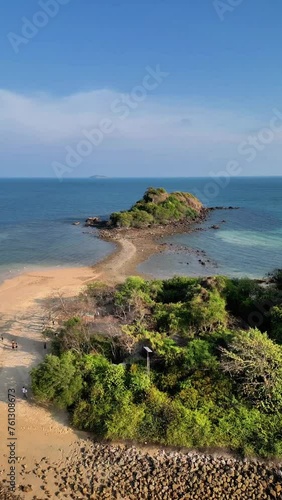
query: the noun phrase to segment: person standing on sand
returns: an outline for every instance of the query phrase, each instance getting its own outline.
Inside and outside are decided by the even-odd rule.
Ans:
[[[15,347],[17,350],[18,347],[18,343],[16,341],[15,343]]]
[[[1,337],[2,343],[4,340],[4,338],[2,334]]]
[[[13,339],[12,344],[12,349],[16,348],[15,347],[15,341]]]
[[[24,398],[27,398],[27,390],[25,386],[23,386],[22,389],[22,393]]]

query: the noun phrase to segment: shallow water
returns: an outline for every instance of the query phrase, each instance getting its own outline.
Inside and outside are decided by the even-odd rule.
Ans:
[[[88,230],[81,225],[73,226],[72,221],[83,221],[89,216],[97,215],[107,217],[111,212],[130,207],[137,199],[141,198],[146,188],[150,186],[162,186],[169,190],[180,190],[193,192],[210,206],[240,206],[239,210],[214,211],[204,225],[207,229],[213,224],[220,224],[220,230],[198,231],[192,234],[174,236],[170,241],[207,252],[206,259],[213,262],[202,267],[195,253],[186,252],[161,254],[155,256],[140,266],[141,270],[152,275],[164,277],[176,274],[190,275],[205,274],[216,274],[262,276],[276,267],[282,267],[282,178],[233,178],[224,189],[215,184],[212,190],[210,179],[201,178],[169,179],[78,179],[59,181],[46,179],[0,180],[0,279],[39,266],[73,266],[94,264],[112,251],[112,245],[98,239],[95,231]]]

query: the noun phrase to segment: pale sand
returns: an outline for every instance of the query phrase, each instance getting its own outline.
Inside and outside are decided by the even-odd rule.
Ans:
[[[7,462],[8,448],[8,410],[7,397],[8,389],[15,389],[17,397],[16,406],[16,456],[23,460],[17,462],[17,484],[32,484],[33,492],[24,494],[24,498],[28,499],[36,495],[40,498],[46,498],[41,488],[42,482],[33,475],[29,480],[22,480],[20,473],[22,464],[26,464],[28,469],[32,469],[44,456],[55,462],[60,461],[71,454],[79,437],[86,437],[85,433],[76,433],[67,425],[67,415],[63,412],[50,410],[35,405],[29,400],[23,400],[21,390],[23,385],[29,386],[30,382],[29,375],[30,369],[41,361],[45,353],[42,332],[45,313],[41,299],[57,295],[69,296],[77,294],[88,283],[97,279],[113,281],[121,281],[134,267],[138,260],[135,245],[130,241],[121,239],[118,243],[117,251],[100,264],[91,268],[45,269],[39,272],[30,272],[6,281],[0,286],[0,332],[5,340],[0,342],[0,414],[1,418],[0,433],[0,480],[7,477],[9,470]],[[52,495],[55,490],[51,478],[48,482],[49,489]],[[18,351],[12,350],[11,340],[18,342]],[[145,257],[146,252],[141,255]]]

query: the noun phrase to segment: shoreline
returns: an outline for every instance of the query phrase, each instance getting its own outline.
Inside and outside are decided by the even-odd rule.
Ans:
[[[184,233],[188,234],[200,229],[195,227],[205,220],[208,214],[204,212],[203,216],[194,222],[184,223],[176,225],[157,226],[152,228],[136,229],[103,229],[99,230],[99,238],[110,243],[114,244],[116,248],[108,255],[93,265],[85,266],[73,266],[69,267],[61,266],[48,266],[44,267],[36,266],[36,269],[20,273],[15,276],[4,279],[0,284],[0,296],[3,291],[17,286],[24,283],[29,284],[30,278],[38,279],[44,282],[51,284],[51,291],[55,290],[60,284],[60,278],[72,283],[81,280],[82,284],[92,280],[90,273],[93,273],[93,279],[97,279],[97,274],[108,282],[116,283],[133,274],[150,278],[137,270],[138,265],[149,259],[152,255],[163,252],[164,248],[163,238]],[[69,284],[63,285],[62,281],[63,288],[69,288]],[[54,282],[52,286],[51,281]]]
[[[77,466],[83,469],[80,480],[87,484],[87,469],[82,462],[82,445],[86,449],[91,463],[93,456],[99,456],[99,449],[103,448],[107,462],[107,453],[118,453],[117,448],[122,447],[128,450],[129,455],[136,450],[150,458],[157,454],[170,453],[173,457],[180,456],[205,457],[213,453],[208,450],[204,453],[194,450],[173,451],[159,445],[144,446],[135,444],[122,444],[93,442],[88,433],[78,431],[69,426],[68,414],[57,409],[36,405],[30,396],[27,401],[22,398],[21,387],[25,384],[30,394],[30,370],[44,358],[46,351],[43,347],[42,330],[47,320],[44,299],[53,296],[62,297],[77,294],[89,282],[99,280],[114,284],[121,282],[128,276],[135,274],[147,277],[137,271],[137,266],[154,254],[164,249],[162,239],[173,234],[194,231],[198,222],[179,231],[179,228],[169,227],[161,228],[157,231],[150,229],[143,231],[133,230],[125,234],[124,229],[111,233],[109,240],[117,246],[112,253],[96,264],[90,267],[47,268],[25,273],[4,281],[0,286],[0,330],[4,338],[0,346],[0,412],[4,417],[0,432],[0,484],[9,472],[7,445],[7,427],[5,423],[8,413],[8,389],[14,389],[16,393],[16,448],[17,494],[24,495],[23,499],[65,498],[68,490],[64,477],[68,476],[72,482],[72,467]],[[220,462],[220,457],[226,456],[226,449],[217,452],[214,460]],[[98,484],[104,483],[99,470],[94,475]],[[11,340],[17,341],[19,348],[15,353],[11,348]],[[110,235],[103,233],[100,236],[106,239]],[[227,452],[228,459],[233,460],[232,454]],[[91,498],[91,496],[73,497],[67,498]],[[264,462],[255,458],[260,463]]]

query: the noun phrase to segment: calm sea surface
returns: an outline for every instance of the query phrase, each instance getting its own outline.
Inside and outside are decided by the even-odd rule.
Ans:
[[[239,206],[240,210],[215,211],[204,225],[207,230],[174,237],[168,240],[179,245],[179,251],[169,252],[155,256],[139,267],[142,271],[160,277],[166,277],[174,275],[223,274],[238,276],[246,275],[260,277],[277,267],[282,267],[282,178],[233,178],[225,188],[211,184],[211,180],[203,178],[137,179],[91,179],[65,180],[61,182],[54,180],[16,180],[0,179],[0,280],[18,273],[44,266],[76,266],[92,264],[109,254],[113,248],[111,244],[99,240],[95,231],[72,225],[72,221],[82,221],[91,215],[106,216],[113,211],[129,208],[137,199],[141,198],[146,188],[150,186],[162,186],[169,190],[179,190],[193,192],[209,206]],[[185,248],[206,251],[205,261],[211,261],[204,266],[199,263],[199,257],[194,251],[190,252]],[[208,229],[213,224],[220,224],[220,230]]]

